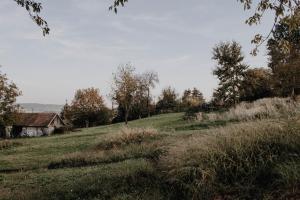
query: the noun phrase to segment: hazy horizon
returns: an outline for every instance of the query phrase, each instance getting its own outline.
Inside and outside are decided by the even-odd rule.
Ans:
[[[14,1],[9,0],[0,2],[1,20],[1,38],[0,57],[1,71],[7,74],[9,79],[15,82],[23,94],[17,101],[21,103],[65,104],[66,99],[71,100],[76,89],[91,87],[99,88],[102,95],[107,98],[109,92],[112,75],[120,64],[131,62],[139,72],[151,70],[158,72],[161,81],[153,93],[156,98],[159,94],[161,89],[170,85],[181,95],[184,89],[195,87],[199,88],[208,101],[211,97],[213,90],[217,85],[217,79],[211,74],[215,64],[211,59],[212,47],[221,41],[228,41],[235,40],[242,44],[246,63],[253,67],[262,67],[266,65],[265,47],[262,47],[260,53],[257,57],[253,57],[249,54],[253,46],[250,42],[256,33],[266,33],[270,30],[272,21],[268,15],[264,20],[263,25],[250,27],[244,23],[251,12],[244,12],[242,5],[235,0],[226,1],[222,0],[191,0],[187,3],[179,0],[166,0],[162,2],[158,0],[149,1],[143,0],[130,0],[125,8],[120,8],[117,15],[107,10],[112,0],[90,0],[84,2],[80,0],[41,0],[43,7],[42,16],[48,21],[51,31],[49,36],[43,37],[40,29],[33,23],[24,9],[17,7]]]

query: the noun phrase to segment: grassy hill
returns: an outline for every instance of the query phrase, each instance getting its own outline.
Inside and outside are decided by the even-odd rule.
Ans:
[[[183,120],[183,113],[167,114],[130,122],[127,128],[122,124],[118,124],[79,130],[68,134],[37,138],[27,138],[11,140],[0,140],[0,199],[156,199],[286,199],[299,198],[300,174],[300,105],[279,99],[265,101],[251,105],[243,105],[225,113],[215,113],[204,115],[204,120],[189,122]]]

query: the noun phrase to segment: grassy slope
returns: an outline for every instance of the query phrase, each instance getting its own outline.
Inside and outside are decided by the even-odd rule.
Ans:
[[[100,142],[108,134],[114,134],[125,124],[115,124],[113,125],[105,126],[80,130],[80,131],[70,134],[53,136],[49,137],[35,138],[17,139],[14,141],[21,143],[22,145],[2,151],[0,155],[0,171],[11,170],[19,170],[17,169],[27,170],[43,168],[47,167],[50,161],[53,161],[58,159],[69,153],[79,152],[87,149]],[[170,114],[168,115],[164,115],[153,117],[150,119],[145,119],[134,121],[129,123],[129,127],[153,127],[162,130],[171,130],[178,126],[185,123],[181,118],[182,114]]]
[[[83,168],[77,168],[52,170],[48,170],[47,167],[51,162],[59,160],[72,153],[87,151],[103,140],[106,135],[116,133],[124,124],[117,124],[107,126],[85,129],[79,131],[71,134],[59,135],[49,137],[35,138],[16,139],[17,146],[1,150],[0,151],[0,199],[14,195],[21,195],[20,188],[28,193],[28,187],[30,191],[37,186],[50,184],[55,185],[65,184],[66,185],[72,185],[74,181],[88,174],[97,173],[100,177],[105,173],[113,176],[120,172],[125,173],[129,170],[135,170],[148,164],[145,160],[141,159],[134,160],[134,159],[123,162]],[[181,118],[182,114],[169,114],[153,117],[150,119],[145,119],[134,121],[129,123],[129,127],[154,127],[162,131],[169,131],[180,125],[186,123]]]
[[[123,147],[117,150],[95,150],[96,145],[117,132],[124,124],[118,124],[81,130],[77,132],[70,134],[39,138],[16,139],[17,145],[0,150],[0,199],[36,199],[38,198],[53,199],[165,199],[167,195],[162,193],[161,186],[159,185],[161,177],[156,176],[153,160],[149,159],[153,153],[152,148],[161,148],[165,150],[173,147],[179,141],[189,138],[194,135],[205,135],[215,130],[215,126],[225,126],[226,122],[219,121],[210,123],[188,122],[182,120],[182,113],[176,114],[168,114],[130,122],[129,127],[152,127],[157,129],[165,136],[154,141],[148,141],[142,144],[134,145]],[[78,162],[77,157],[84,160],[85,164],[81,167],[70,167],[66,166],[58,169],[48,169],[49,164],[55,162],[61,162],[64,158],[68,162],[75,158],[74,162]],[[94,164],[89,164],[88,159],[92,160]]]

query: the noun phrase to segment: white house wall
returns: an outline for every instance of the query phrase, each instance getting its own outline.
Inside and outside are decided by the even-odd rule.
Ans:
[[[23,127],[22,131],[20,135],[22,137],[35,137],[40,136],[49,135],[54,132],[54,127],[48,127],[50,128],[44,127],[46,128],[38,127]]]

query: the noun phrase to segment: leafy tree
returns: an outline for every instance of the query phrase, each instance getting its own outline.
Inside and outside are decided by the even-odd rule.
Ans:
[[[191,89],[187,89],[185,90],[184,91],[181,99],[182,101],[183,107],[186,107],[188,103],[190,96],[191,98],[192,93]]]
[[[244,71],[249,67],[243,63],[244,57],[242,53],[241,48],[242,48],[237,42],[233,41],[233,42],[220,43],[213,48],[213,55],[212,59],[217,61],[217,66],[213,73],[214,75],[218,77],[219,81],[219,88],[215,92],[214,97],[223,102],[227,106],[236,105],[240,99],[241,83],[243,80]]]
[[[85,89],[81,89],[77,90],[73,99],[71,105],[66,104],[63,109],[61,114],[64,119],[72,123],[76,127],[87,127],[101,125],[109,123],[110,119],[110,112],[108,108],[104,104],[103,98],[100,94],[98,89],[94,88],[89,88]]]
[[[133,94],[133,98],[132,105],[129,111],[128,118],[128,120],[133,120],[142,118],[148,116],[150,116],[150,114],[154,114],[154,107],[151,101],[152,101],[150,91],[151,87],[155,86],[153,80],[152,76],[153,78],[152,71],[150,75],[147,71],[147,73],[139,74],[134,74],[136,81],[136,90]],[[123,105],[119,104],[118,106],[117,115],[114,119],[114,122],[120,122],[125,121],[125,109]]]
[[[286,20],[282,20],[279,24],[277,24],[273,33],[272,38],[268,40],[268,48],[269,62],[269,66],[272,71],[273,75],[272,80],[272,85],[274,89],[275,94],[281,96],[290,96],[295,94],[295,90],[298,89],[299,91],[300,73],[300,27],[297,29],[293,29],[289,23],[286,23]],[[288,41],[289,46],[288,51],[280,47],[281,40]]]
[[[156,106],[156,108],[159,113],[164,113],[173,112],[177,110],[178,102],[177,98],[178,96],[175,90],[176,89],[170,88],[172,87],[168,87],[164,89],[163,89]]]
[[[205,102],[202,92],[199,91],[201,90],[198,90],[195,86],[192,91],[192,97],[195,99],[200,103],[198,104],[201,104]]]
[[[182,97],[181,108],[185,113],[184,119],[195,119],[197,115],[195,114],[203,110],[203,106],[205,103],[205,99],[204,101],[203,95],[198,89],[194,87],[192,90],[190,89],[185,90]]]
[[[241,95],[240,100],[243,101],[253,101],[261,98],[270,97],[272,94],[271,82],[272,74],[270,70],[262,68],[256,68],[252,69],[248,69],[246,72],[245,70],[244,79],[241,85]]]
[[[26,9],[26,10],[29,14],[30,18],[41,28],[44,36],[50,32],[50,28],[48,27],[48,23],[41,17],[39,15],[42,9],[43,9],[42,4],[34,0],[12,0],[14,1],[20,6]]]
[[[148,117],[150,117],[151,109],[151,89],[155,88],[155,84],[160,82],[159,81],[158,74],[156,72],[152,71],[147,71],[149,72],[146,72],[141,75],[141,79],[142,83],[144,86],[146,90],[147,107],[148,111]]]
[[[255,11],[253,15],[246,20],[246,23],[250,25],[259,24],[266,13],[267,15],[267,11],[274,13],[274,20],[273,25],[268,35],[264,36],[260,34],[257,34],[252,41],[252,43],[256,44],[256,48],[253,50],[252,54],[256,55],[259,46],[269,39],[277,24],[283,21],[288,24],[291,28],[291,30],[297,30],[300,26],[300,0],[261,0],[257,1],[249,0],[239,0],[244,6],[244,10],[250,10],[254,8]],[[280,42],[280,48],[287,50],[290,48],[287,45],[290,41],[283,39]]]
[[[183,110],[185,110],[186,111],[191,109],[195,111],[197,110],[198,112],[201,108],[202,104],[206,103],[205,102],[203,95],[197,88],[193,88],[193,90],[189,89],[185,90],[182,97],[182,104]]]
[[[277,67],[276,72],[273,77],[273,81],[276,94],[280,96],[288,96],[295,97],[295,95],[299,95],[300,93],[300,56],[299,58],[290,60],[290,62],[281,65]]]
[[[298,58],[300,53],[300,27],[296,28],[298,29],[293,29],[290,24],[285,21],[287,20],[282,20],[281,22],[276,25],[273,32],[272,31],[272,36],[268,41],[268,54],[270,57],[270,61],[269,66],[273,71],[275,67],[281,64],[288,63],[290,59]],[[289,51],[286,51],[280,47],[280,43],[282,39],[289,42]]]
[[[136,80],[137,86],[135,94],[133,100],[132,112],[131,113],[133,119],[139,118],[139,120],[143,116],[146,111],[147,113],[148,104],[149,100],[148,99],[148,88],[147,83],[143,76],[144,75],[136,75]],[[138,117],[135,117],[136,116]]]
[[[14,123],[17,118],[17,114],[19,110],[19,105],[16,104],[16,99],[21,93],[15,83],[11,82],[7,77],[6,74],[4,74],[0,72],[0,125],[1,131],[2,133],[0,135],[5,136],[7,135],[5,128],[6,126],[10,126]]]
[[[124,112],[125,124],[129,123],[128,122],[128,119],[130,111],[134,103],[134,99],[138,88],[138,83],[135,73],[134,75],[135,68],[130,64],[124,64],[126,65],[121,65],[118,69],[117,73],[114,74],[113,77],[112,93],[111,94],[112,100],[116,102],[119,106],[123,108],[125,113]]]

